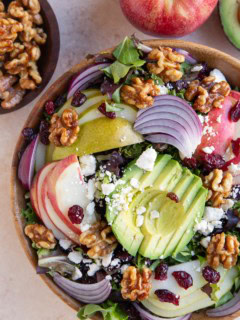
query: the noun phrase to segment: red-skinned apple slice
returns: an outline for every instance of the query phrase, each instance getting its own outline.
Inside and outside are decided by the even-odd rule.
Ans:
[[[71,221],[68,216],[68,209],[74,205],[79,205],[85,211],[87,206],[90,202],[87,196],[87,187],[83,179],[81,172],[80,166],[76,155],[72,155],[58,162],[48,177],[47,182],[47,191],[48,197],[54,210],[65,225],[78,235],[81,234],[81,230],[80,225],[74,224]]]
[[[33,209],[39,217],[40,218],[41,218],[38,206],[37,195],[37,181],[39,174],[39,172],[34,178],[30,191],[30,198],[31,204],[33,208]]]
[[[45,180],[52,169],[55,167],[56,163],[55,162],[53,163],[48,164],[43,168],[41,169],[35,179],[36,181],[36,192],[37,198],[36,196],[37,202],[37,207],[39,212],[39,216],[47,228],[53,231],[54,235],[57,239],[63,239],[67,237],[61,232],[59,228],[57,228],[55,224],[50,218],[46,210],[45,209],[42,199],[42,190],[45,184]]]

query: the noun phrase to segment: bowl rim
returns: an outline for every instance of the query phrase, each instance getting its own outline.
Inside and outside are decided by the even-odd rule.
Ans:
[[[48,36],[51,34],[51,41],[52,39],[51,46],[52,50],[50,51],[50,55],[48,59],[49,63],[47,72],[43,79],[42,84],[34,90],[26,92],[22,101],[14,107],[9,109],[5,109],[0,106],[0,115],[10,113],[21,109],[29,104],[38,97],[39,97],[48,84],[52,78],[56,69],[59,58],[60,50],[60,32],[57,18],[52,7],[48,1],[49,0],[40,0],[41,4],[41,11],[45,13],[48,22],[51,27],[49,31]]]
[[[20,213],[17,209],[18,202],[17,197],[17,189],[16,189],[18,182],[17,174],[18,154],[23,144],[23,139],[20,134],[17,141],[12,158],[10,187],[11,207],[15,227],[20,243],[32,266],[36,271],[37,262],[33,255],[33,249],[30,248],[29,243],[24,234],[22,228],[20,221]],[[180,48],[191,51],[191,48],[194,48],[205,55],[208,54],[214,55],[221,59],[226,63],[236,68],[236,66],[240,73],[240,60],[237,59],[219,50],[200,44],[182,40],[164,39],[162,40],[154,39],[152,40],[144,40],[143,44],[153,46],[151,47],[166,46]],[[80,61],[80,63],[75,65],[56,80],[46,91],[36,103],[24,124],[23,128],[29,125],[34,117],[43,110],[44,101],[48,100],[48,95],[55,90],[62,84],[65,77],[73,76],[77,72],[85,67],[94,60],[85,58]],[[77,311],[83,305],[84,305],[72,298],[61,290],[48,275],[39,274],[41,278],[53,292],[69,306]],[[194,316],[195,312],[191,318],[192,319],[198,320],[209,319],[219,319],[219,318],[212,318],[207,317],[204,311],[200,311]],[[100,51],[105,53],[113,51],[115,47]],[[226,320],[233,319],[231,314],[230,316],[220,318],[221,319]],[[94,316],[90,319],[100,320],[102,318],[98,316]],[[240,316],[240,311],[234,314],[234,316]]]

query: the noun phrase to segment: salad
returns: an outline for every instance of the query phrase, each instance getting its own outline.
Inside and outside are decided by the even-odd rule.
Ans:
[[[24,231],[36,253],[38,260],[37,272],[47,274],[66,293],[84,305],[78,312],[78,319],[87,319],[99,311],[105,319],[144,319],[153,320],[168,319],[183,320],[190,319],[193,312],[203,309],[207,317],[219,317],[232,314],[240,309],[240,266],[239,261],[240,217],[240,140],[237,135],[240,116],[240,92],[230,84],[220,70],[211,68],[206,62],[198,61],[183,49],[164,47],[148,47],[133,36],[124,39],[112,53],[106,52],[90,57],[88,66],[75,75],[69,84],[69,89],[53,101],[46,101],[39,128],[24,128],[25,148],[21,154],[17,175],[26,191],[26,207],[21,211],[26,223]]]

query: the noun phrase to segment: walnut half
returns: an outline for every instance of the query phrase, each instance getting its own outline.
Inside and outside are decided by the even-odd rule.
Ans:
[[[48,229],[44,226],[39,224],[30,224],[25,227],[25,234],[35,243],[37,248],[52,249],[54,249],[56,245],[56,240],[54,236],[52,231]]]
[[[151,270],[147,268],[143,268],[142,270],[138,270],[137,268],[133,266],[129,266],[125,271],[123,275],[123,278],[121,282],[121,288],[122,286],[121,293],[123,298],[126,299],[131,299],[129,300],[134,301],[138,300],[141,301],[148,298],[151,287],[151,276],[152,272]]]

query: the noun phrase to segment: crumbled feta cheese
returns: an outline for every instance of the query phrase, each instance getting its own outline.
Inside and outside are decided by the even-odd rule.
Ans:
[[[191,72],[198,72],[202,70],[203,68],[203,66],[201,65],[195,65],[195,66],[191,68]]]
[[[73,262],[73,263],[78,264],[82,261],[83,257],[81,253],[82,252],[74,251],[72,253],[71,251],[68,255],[68,259]]]
[[[69,249],[72,244],[73,244],[70,240],[64,239],[60,239],[59,241],[59,245],[65,250]]]
[[[81,261],[85,264],[87,264],[92,263],[92,260],[91,259],[87,259],[85,258]]]
[[[123,266],[122,264],[121,270],[121,274],[123,274],[127,269],[130,265],[128,264],[124,264]]]
[[[75,268],[75,270],[72,276],[72,280],[76,281],[77,280],[81,278],[82,278],[82,272],[77,268]]]
[[[153,170],[155,161],[157,156],[157,152],[151,147],[152,148],[149,148],[142,153],[136,162],[136,165],[140,168],[147,171],[151,171]]]
[[[82,232],[86,231],[90,229],[91,225],[86,223],[82,223],[84,224],[81,224],[81,230]]]
[[[89,215],[93,215],[95,210],[95,203],[93,202],[91,202],[87,205],[86,210],[87,214]]]
[[[150,214],[151,216],[152,221],[154,219],[159,218],[160,215],[158,211],[157,210],[153,210],[153,212],[152,210]]]
[[[184,154],[183,153],[179,151],[179,156],[181,160],[184,160],[186,158]]]
[[[233,207],[234,203],[235,202],[231,199],[226,199],[225,203],[221,205],[221,208],[225,211],[226,211],[231,208]]]
[[[92,155],[86,155],[81,157],[80,156],[80,161],[81,171],[83,175],[88,176],[93,175],[96,171],[96,160],[94,156]]]
[[[107,267],[111,264],[112,258],[112,253],[102,258],[102,263],[103,267]]]
[[[195,225],[194,230],[196,232],[198,232],[206,236],[211,233],[214,229],[214,226],[207,222],[206,220],[202,220],[202,221]]]
[[[104,195],[108,195],[112,193],[114,191],[115,187],[116,186],[112,183],[108,183],[110,184],[102,184],[101,187],[102,188],[102,192]]]
[[[216,149],[212,146],[208,147],[206,147],[202,149],[202,151],[208,154],[210,154]]]
[[[219,115],[216,120],[218,123],[222,123],[221,122],[222,115]]]
[[[88,272],[87,273],[89,277],[90,275],[90,277],[95,275],[95,274],[99,269],[100,271],[100,267],[96,264],[94,264],[94,263],[90,265],[89,268]]]
[[[163,95],[168,94],[168,90],[169,91],[167,87],[163,85],[157,85],[157,87],[158,87],[160,91],[158,95]]]
[[[210,243],[211,239],[211,237],[209,236],[207,237],[206,237],[202,239],[201,238],[200,244],[205,248],[207,248],[209,243]]]
[[[138,188],[139,186],[139,181],[135,178],[131,178],[130,183],[133,188]]]
[[[110,275],[108,275],[104,278],[107,280],[111,281],[112,280],[112,276]]]
[[[87,187],[87,197],[90,201],[94,200],[94,196],[96,189],[95,185],[95,181],[94,179],[90,179],[88,182]]]
[[[223,158],[225,161],[226,162],[233,159],[235,157],[235,153],[234,155],[232,148],[232,144],[230,144],[226,150],[225,155],[224,153]]]
[[[142,206],[138,208],[137,209],[136,211],[137,215],[141,215],[146,212],[146,208]]]
[[[111,265],[112,266],[116,267],[117,266],[121,263],[120,259],[116,258],[117,259],[112,260]]]
[[[144,216],[142,215],[138,215],[136,219],[136,225],[137,227],[141,227],[143,224],[144,220]]]
[[[235,164],[233,163],[228,166],[228,171],[234,176],[239,175],[240,173],[240,164]]]
[[[203,120],[205,120],[203,115],[199,114],[198,116],[201,123],[203,124],[205,121]]]
[[[215,77],[215,81],[213,82],[217,82],[226,81],[226,79],[223,73],[218,69],[215,69],[210,72],[210,76],[214,76]]]
[[[222,219],[225,215],[225,214],[222,208],[215,208],[207,206],[205,208],[204,216],[204,220],[208,221],[206,222],[218,221]]]

